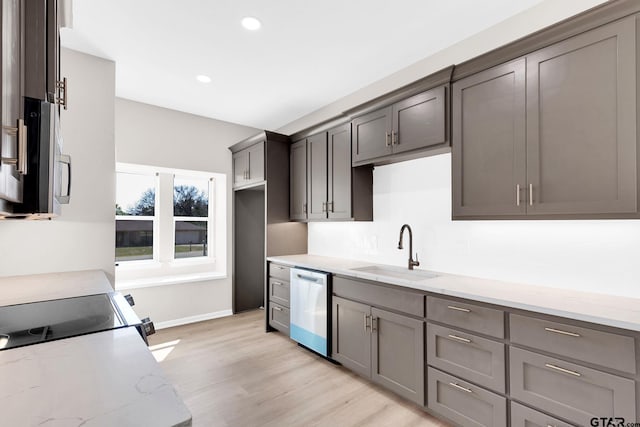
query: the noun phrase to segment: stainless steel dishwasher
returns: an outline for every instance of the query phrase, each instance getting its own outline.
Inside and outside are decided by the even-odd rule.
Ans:
[[[330,357],[330,325],[329,309],[330,275],[325,273],[296,268],[291,268],[290,273],[290,338],[302,345],[326,357]]]

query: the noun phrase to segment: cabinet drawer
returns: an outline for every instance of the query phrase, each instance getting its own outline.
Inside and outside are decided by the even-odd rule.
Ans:
[[[290,307],[290,285],[288,281],[284,281],[280,279],[269,278],[269,300],[276,303],[286,307]]]
[[[479,426],[507,427],[506,398],[490,392],[432,368],[428,368],[428,407],[432,410],[463,426]]]
[[[550,413],[582,425],[588,425],[592,417],[623,417],[628,420],[636,420],[636,390],[634,381],[528,351],[510,347],[510,374],[511,396]]]
[[[289,282],[290,280],[290,267],[278,264],[270,263],[269,266],[269,276],[278,279],[283,280]]]
[[[271,302],[269,304],[269,325],[289,336],[290,320],[290,313],[289,309],[278,304]]]
[[[573,426],[525,406],[519,404],[515,402],[511,402],[511,426],[516,427],[522,426],[523,427],[573,427]]]
[[[553,353],[631,373],[636,373],[635,341],[632,337],[554,322],[512,314],[510,314],[510,337],[512,342]]]
[[[427,358],[428,364],[486,387],[498,392],[504,393],[506,388],[505,379],[505,348],[504,344],[451,329],[432,324],[427,324]]]
[[[433,297],[427,297],[427,318],[458,327],[500,338],[504,338],[504,313],[499,310],[488,308],[466,303]]]
[[[425,295],[420,293],[376,285],[371,283],[340,277],[334,277],[333,282],[333,293],[339,296],[346,298],[364,302],[374,306],[383,307],[410,314],[419,317],[425,317]]]

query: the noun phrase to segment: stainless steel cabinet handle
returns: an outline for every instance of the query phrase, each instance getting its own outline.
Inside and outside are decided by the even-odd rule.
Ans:
[[[28,173],[27,152],[27,129],[23,119],[19,119],[16,127],[7,126],[3,126],[2,129],[7,132],[8,135],[17,137],[17,156],[12,158],[2,157],[1,160],[3,164],[15,165],[18,173],[25,175]]]
[[[533,184],[529,184],[529,205],[532,206],[533,206]]]
[[[390,136],[389,132],[385,132],[385,144],[387,147],[391,146],[390,140]]]
[[[297,274],[297,277],[303,280],[309,281],[312,282],[318,282],[319,279],[310,276],[306,276],[299,274]]]
[[[468,309],[450,305],[446,307],[452,310],[468,313],[472,311],[469,309]]]
[[[328,202],[327,205],[327,210],[328,212],[332,212],[333,214],[334,210],[334,202]]]
[[[306,215],[307,211],[307,204],[305,201],[303,204],[303,213],[305,213]]]
[[[516,186],[516,205],[519,206],[520,206],[521,201],[520,198],[520,186],[518,183]]]
[[[577,333],[560,330],[559,329],[544,327],[545,331],[546,331],[558,334],[570,336],[575,337],[581,337],[581,335]]]
[[[545,367],[564,373],[575,376],[580,377],[581,377],[581,374],[575,371],[570,370],[563,368],[557,366],[552,364],[545,364]]]
[[[56,81],[56,88],[58,92],[56,100],[56,103],[63,106],[64,110],[67,110],[68,104],[68,84],[67,79],[65,76],[62,81]]]
[[[366,333],[368,328],[370,327],[369,322],[370,315],[364,314],[364,332]]]
[[[472,343],[472,340],[461,337],[454,335],[449,334],[448,337],[455,340],[466,343]]]
[[[392,136],[391,145],[398,145],[398,135],[396,131],[392,131]]]
[[[283,283],[281,282],[276,281],[272,281],[273,286],[274,285],[283,286]]]
[[[371,316],[371,328],[372,332],[375,331],[377,331],[377,324],[378,318]]]
[[[71,188],[72,178],[71,157],[68,155],[60,155],[58,160],[60,164],[65,164],[67,167],[68,175],[67,188],[66,195],[61,195],[56,198],[60,204],[69,204],[70,202]]]
[[[277,311],[283,311],[283,309],[279,307],[275,306],[273,306],[273,309]]]
[[[460,385],[456,383],[450,382],[449,385],[460,390],[464,391],[468,393],[473,393],[473,391],[471,389],[461,386]]]
[[[322,202],[322,212],[327,212],[327,202]]]

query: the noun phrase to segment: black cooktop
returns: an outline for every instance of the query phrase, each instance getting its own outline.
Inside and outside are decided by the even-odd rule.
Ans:
[[[111,293],[93,295],[22,304],[0,307],[0,350],[4,350],[17,347],[81,335],[91,333],[104,331],[128,326],[114,303]]]

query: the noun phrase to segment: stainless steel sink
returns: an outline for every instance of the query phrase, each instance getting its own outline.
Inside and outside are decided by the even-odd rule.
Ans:
[[[434,278],[439,275],[426,271],[416,270],[409,270],[405,268],[390,266],[371,265],[366,267],[354,268],[351,270],[372,274],[378,276],[384,277],[384,276],[398,279],[416,281],[420,281]]]

